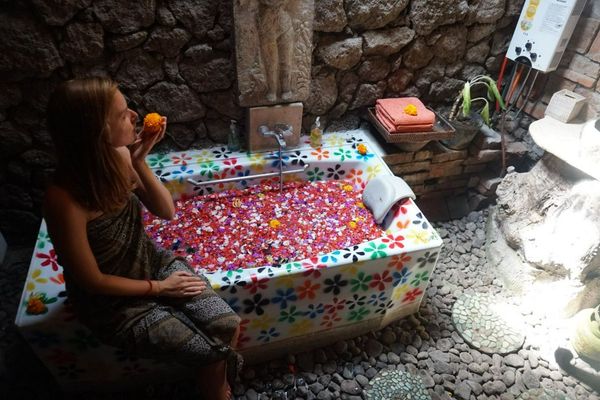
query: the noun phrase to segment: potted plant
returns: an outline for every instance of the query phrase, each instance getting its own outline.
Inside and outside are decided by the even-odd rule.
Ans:
[[[503,111],[505,109],[505,105],[499,92],[495,81],[490,77],[486,75],[478,75],[470,80],[466,81],[461,91],[455,100],[449,115],[449,121],[456,130],[454,137],[441,141],[445,146],[456,150],[466,148],[484,123],[489,126],[490,124],[490,100],[497,101]],[[479,87],[485,88],[486,92],[485,97],[472,97],[472,90]]]

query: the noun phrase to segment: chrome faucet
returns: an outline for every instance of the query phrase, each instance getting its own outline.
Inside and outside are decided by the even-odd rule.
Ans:
[[[269,130],[268,126],[264,125],[260,125],[258,128],[258,132],[264,137],[273,137],[277,140],[279,148],[278,154],[279,168],[280,192],[281,194],[283,187],[283,169],[282,150],[286,147],[285,136],[289,136],[293,134],[293,129],[291,125],[283,124],[275,124],[273,130]]]
[[[282,151],[287,145],[284,138],[287,136],[293,135],[293,130],[292,126],[285,124],[275,124],[273,129],[271,131],[267,125],[260,125],[257,129],[257,133],[264,137],[275,137],[279,146],[278,157],[279,171],[233,177],[229,178],[215,179],[198,182],[188,177],[187,181],[196,186],[212,185],[216,183],[233,182],[250,179],[261,179],[274,176],[279,176],[280,188],[280,194],[283,189],[283,175],[301,173],[306,174],[306,170],[309,168],[310,164],[304,162],[301,168],[287,170],[283,171],[284,161],[283,163]]]
[[[285,124],[275,124],[273,130],[271,130],[265,125],[260,125],[258,128],[259,133],[264,137],[273,137],[277,140],[280,150],[286,148],[287,145],[285,141],[285,137],[293,135],[293,129],[291,125]]]

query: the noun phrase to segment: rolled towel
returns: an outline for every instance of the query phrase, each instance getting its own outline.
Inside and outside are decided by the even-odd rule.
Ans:
[[[395,127],[406,125],[422,125],[429,124],[433,125],[435,122],[435,115],[432,111],[428,110],[418,98],[414,97],[406,97],[402,98],[395,98],[379,99],[376,101],[376,105]],[[417,109],[417,115],[411,115],[405,112],[405,108],[412,103]]]

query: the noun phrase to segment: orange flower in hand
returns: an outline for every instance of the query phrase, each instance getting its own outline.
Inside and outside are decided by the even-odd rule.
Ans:
[[[145,116],[143,130],[148,133],[150,134],[154,134],[161,130],[161,122],[162,118],[160,114],[156,113],[150,113]]]

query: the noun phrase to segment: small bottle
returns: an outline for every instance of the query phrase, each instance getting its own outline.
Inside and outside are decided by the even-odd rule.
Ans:
[[[230,127],[230,131],[228,137],[228,142],[227,147],[229,151],[239,151],[240,149],[240,142],[238,129],[237,124],[235,120],[231,120]]]
[[[317,117],[311,129],[310,134],[310,143],[311,147],[316,148],[318,148],[322,146],[322,131],[320,127],[320,117]]]

